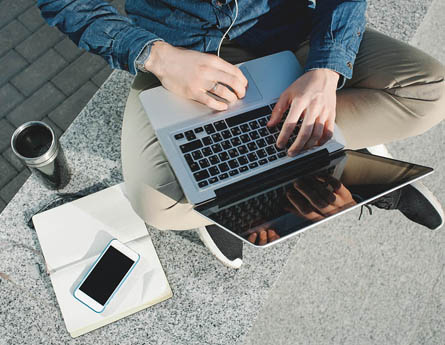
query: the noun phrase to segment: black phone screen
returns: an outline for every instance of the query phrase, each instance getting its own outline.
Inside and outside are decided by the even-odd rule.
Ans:
[[[99,261],[79,288],[83,292],[103,306],[113,293],[134,263],[135,262],[110,245]]]

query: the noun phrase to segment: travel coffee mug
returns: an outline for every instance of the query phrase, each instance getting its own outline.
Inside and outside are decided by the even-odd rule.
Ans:
[[[40,121],[31,121],[20,126],[14,133],[11,139],[11,146],[14,153],[19,158],[25,163],[32,173],[36,175],[43,184],[45,186],[50,189],[60,189],[66,186],[70,179],[70,172],[63,151],[55,134],[52,128],[45,123]]]

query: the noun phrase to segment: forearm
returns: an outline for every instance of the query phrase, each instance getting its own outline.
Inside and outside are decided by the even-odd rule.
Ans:
[[[318,0],[316,6],[314,16],[313,29],[311,33],[311,46],[307,61],[305,71],[322,68],[327,68],[337,72],[345,79],[350,79],[352,76],[352,71],[355,60],[362,38],[366,22],[365,16],[366,8],[366,0]]]
[[[144,29],[137,26],[128,18],[119,14],[117,10],[106,1],[98,0],[38,0],[37,3],[43,17],[51,26],[57,26],[58,29],[69,36],[71,40],[81,48],[101,56],[109,63],[112,68],[117,68],[127,70],[134,74],[136,73],[136,69],[134,65],[134,61],[144,46],[149,42],[154,41],[159,39],[156,35]]]

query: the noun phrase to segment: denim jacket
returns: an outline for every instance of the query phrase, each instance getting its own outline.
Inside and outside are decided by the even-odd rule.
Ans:
[[[127,70],[132,74],[136,74],[135,60],[146,45],[158,40],[163,40],[173,45],[206,52],[213,52],[217,50],[220,39],[230,25],[235,14],[235,0],[127,0],[125,7],[128,17],[123,16],[105,0],[38,0],[37,3],[45,20],[52,26],[56,26],[81,48],[102,56],[112,67]],[[286,49],[295,50],[299,44],[310,37],[310,50],[305,69],[329,68],[349,79],[352,75],[352,69],[365,27],[366,0],[318,0],[315,7],[308,0],[238,0],[239,8],[238,18],[227,36],[244,47],[260,54],[267,54]]]

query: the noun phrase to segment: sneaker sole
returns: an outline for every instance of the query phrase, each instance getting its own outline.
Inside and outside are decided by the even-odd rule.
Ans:
[[[205,227],[201,227],[197,229],[198,234],[201,240],[204,244],[209,250],[221,263],[230,268],[236,269],[240,268],[242,264],[242,260],[238,258],[234,260],[230,260],[221,252],[212,239],[207,230]]]

